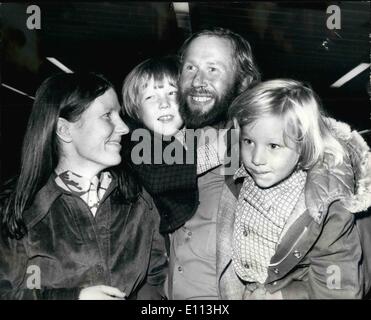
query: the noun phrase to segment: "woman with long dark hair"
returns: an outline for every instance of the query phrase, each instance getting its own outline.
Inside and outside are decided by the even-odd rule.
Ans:
[[[23,143],[20,172],[11,192],[3,192],[0,204],[2,234],[0,238],[0,299],[111,299],[160,298],[166,273],[166,262],[164,238],[159,234],[159,216],[150,196],[133,179],[123,163],[120,167],[120,174],[116,174],[114,169],[121,161],[121,137],[130,131],[120,116],[121,109],[113,85],[102,76],[92,73],[80,74],[58,74],[45,80],[37,92]]]

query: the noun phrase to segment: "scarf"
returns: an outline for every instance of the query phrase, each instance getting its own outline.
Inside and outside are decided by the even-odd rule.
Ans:
[[[71,171],[67,170],[59,173],[55,179],[56,184],[64,189],[81,198],[88,206],[94,217],[97,210],[100,202],[108,188],[112,180],[112,175],[108,172],[101,172],[99,179],[96,175],[90,180]]]

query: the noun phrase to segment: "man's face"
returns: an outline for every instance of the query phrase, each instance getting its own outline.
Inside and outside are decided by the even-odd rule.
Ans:
[[[180,112],[188,128],[196,128],[215,123],[221,120],[225,120],[225,114],[231,102],[237,93],[236,86],[236,72],[233,63],[233,49],[229,40],[212,36],[205,35],[197,38],[192,41],[185,53],[181,73],[179,86],[181,94],[180,105]]]

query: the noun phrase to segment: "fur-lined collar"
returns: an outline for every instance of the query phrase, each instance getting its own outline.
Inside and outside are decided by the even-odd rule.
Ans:
[[[326,207],[336,200],[340,200],[346,209],[353,213],[357,213],[367,210],[371,205],[371,154],[367,144],[357,131],[351,131],[349,125],[330,118],[324,118],[325,121],[335,137],[345,146],[346,156],[343,164],[337,167],[329,169],[326,165],[326,162],[316,165],[313,169],[309,170],[308,179],[308,184],[314,183],[316,187],[309,189],[306,195],[309,199],[307,206],[310,213],[316,222],[320,223],[323,217],[322,213],[326,212]]]
[[[371,156],[370,149],[366,142],[358,132],[354,130],[352,131],[347,124],[328,118],[329,127],[333,130],[335,136],[345,143],[350,154],[355,180],[355,192],[350,198],[342,200],[346,208],[353,213],[361,212],[367,210],[371,205]]]

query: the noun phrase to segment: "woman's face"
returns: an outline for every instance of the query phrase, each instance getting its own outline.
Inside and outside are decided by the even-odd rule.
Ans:
[[[90,169],[98,172],[108,167],[115,166],[121,162],[120,149],[121,151],[121,136],[129,132],[129,128],[122,120],[119,114],[120,110],[120,106],[115,91],[111,88],[102,95],[96,98],[86,110],[81,115],[80,119],[70,125],[71,142],[73,152],[69,154],[75,159],[71,162],[77,164],[85,172]]]

